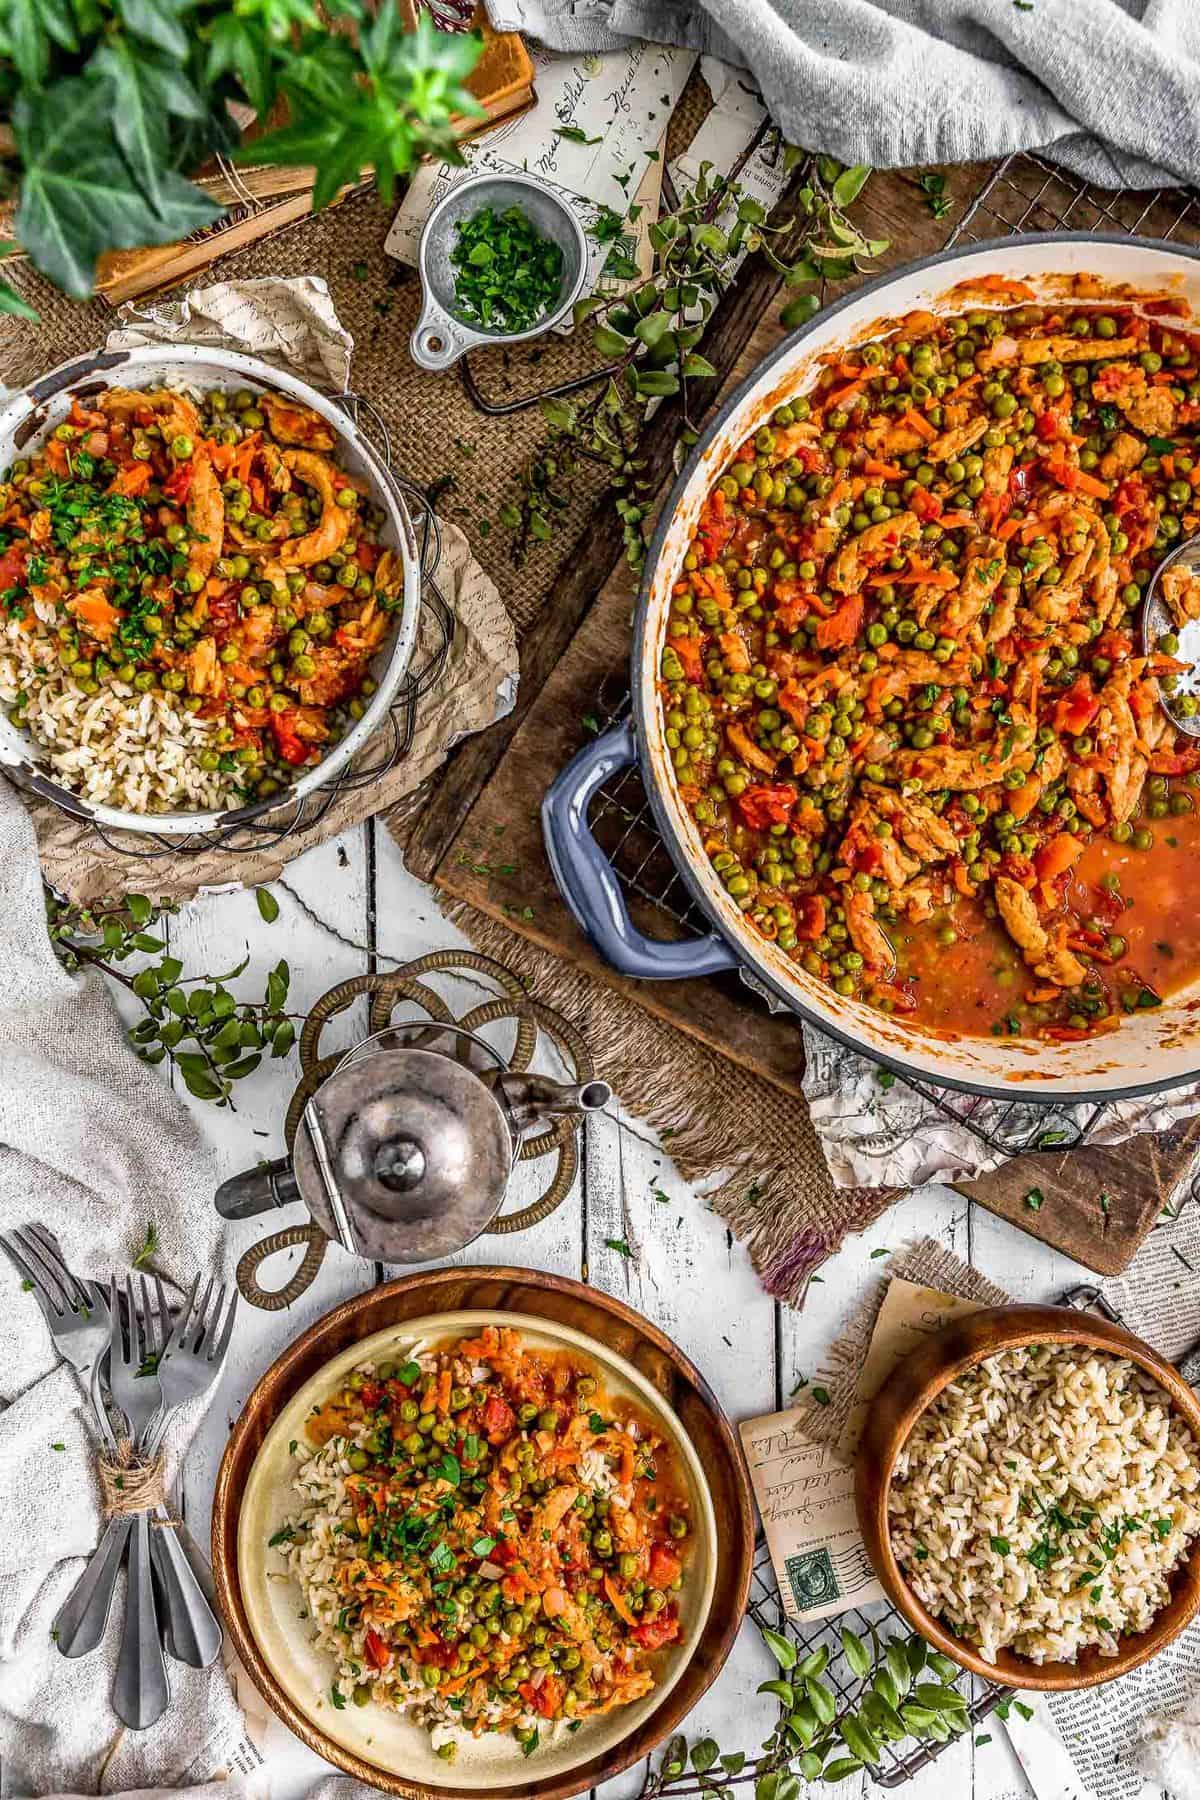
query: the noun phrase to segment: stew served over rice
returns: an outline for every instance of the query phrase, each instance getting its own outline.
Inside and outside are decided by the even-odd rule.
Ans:
[[[1028,291],[1001,281],[977,308],[948,317],[914,312],[825,363],[813,388],[784,405],[741,447],[707,500],[674,589],[660,675],[665,732],[680,791],[730,899],[757,931],[838,992],[941,1032],[1076,1038],[1114,1029],[1124,1014],[1152,1006],[1200,970],[1200,916],[1187,887],[1200,845],[1196,808],[1200,745],[1171,725],[1158,696],[1180,667],[1174,630],[1142,653],[1139,622],[1146,589],[1161,557],[1200,527],[1200,337],[1181,327],[1182,301],[1088,305],[1083,277],[1072,303],[1012,305]],[[1200,579],[1176,569],[1161,581],[1161,595],[1178,626],[1200,615]]]
[[[364,1366],[309,1420],[295,1480],[301,1509],[272,1539],[303,1588],[317,1643],[335,1657],[332,1705],[379,1703],[404,1709],[432,1731],[439,1755],[454,1756],[458,1733],[511,1732],[530,1755],[551,1726],[568,1728],[649,1694],[656,1685],[662,1652],[681,1638],[679,1598],[690,1548],[691,1515],[685,1480],[673,1449],[631,1403],[610,1395],[580,1357],[528,1346],[516,1331],[488,1326],[479,1334],[394,1363]]]
[[[327,752],[361,713],[374,686],[368,670],[402,595],[402,569],[375,539],[384,515],[336,460],[334,431],[321,415],[275,392],[216,391],[199,400],[166,388],[144,391],[113,388],[75,403],[41,450],[13,464],[0,488],[0,693],[13,720],[39,742],[54,776],[92,799],[140,811],[187,810],[269,798]]]

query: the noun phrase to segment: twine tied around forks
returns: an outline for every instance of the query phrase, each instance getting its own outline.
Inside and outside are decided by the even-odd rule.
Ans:
[[[121,1438],[114,1457],[102,1455],[97,1460],[104,1516],[110,1519],[154,1510],[165,1503],[166,1485],[166,1457],[161,1452],[148,1461],[141,1456],[128,1438]],[[171,1518],[152,1522],[173,1527],[177,1522]]]

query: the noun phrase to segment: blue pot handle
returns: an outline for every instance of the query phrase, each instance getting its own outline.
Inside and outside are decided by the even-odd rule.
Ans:
[[[591,832],[587,814],[594,793],[615,773],[639,760],[632,722],[617,723],[580,750],[549,787],[542,804],[543,835],[552,872],[573,917],[608,962],[622,975],[640,979],[668,980],[700,977],[735,968],[739,959],[717,932],[685,941],[659,941],[643,935],[632,922],[615,871]]]

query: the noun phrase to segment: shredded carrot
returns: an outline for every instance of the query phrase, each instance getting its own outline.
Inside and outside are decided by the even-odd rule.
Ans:
[[[937,435],[936,429],[920,414],[914,408],[909,407],[900,415],[901,421],[925,441],[932,441]]]

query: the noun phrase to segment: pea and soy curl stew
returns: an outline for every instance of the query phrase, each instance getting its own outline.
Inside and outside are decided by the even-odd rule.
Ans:
[[[407,1711],[432,1732],[438,1754],[453,1758],[460,1737],[511,1733],[529,1756],[553,1727],[576,1731],[584,1721],[641,1699],[656,1687],[667,1651],[681,1639],[680,1601],[691,1550],[692,1518],[685,1477],[674,1449],[634,1404],[610,1393],[583,1359],[565,1351],[532,1348],[512,1329],[488,1326],[476,1337],[453,1341],[406,1361],[361,1367],[308,1422],[297,1484],[306,1505],[273,1539],[305,1589],[320,1641],[335,1657],[334,1705],[380,1703]]]
[[[680,791],[729,896],[756,930],[834,990],[943,1034],[1076,1038],[1106,1031],[1190,978],[1200,966],[1200,914],[1186,888],[1200,842],[1195,810],[1200,747],[1169,721],[1158,693],[1181,669],[1173,630],[1142,655],[1139,631],[1144,594],[1160,558],[1200,526],[1200,337],[1182,328],[1183,302],[1088,303],[1089,279],[1080,276],[1062,305],[1018,304],[1030,291],[999,281],[956,317],[917,313],[881,326],[871,341],[826,359],[816,383],[744,443],[707,500],[674,589],[660,672],[666,734]],[[1179,626],[1200,614],[1200,581],[1181,569],[1168,571],[1158,589]]]
[[[366,496],[361,480],[337,464],[335,434],[321,415],[278,393],[238,390],[193,397],[164,387],[146,391],[112,388],[74,403],[41,450],[13,465],[0,485],[0,615],[23,682],[9,710],[14,721],[53,747],[77,715],[98,755],[104,706],[113,699],[163,701],[169,718],[190,714],[198,724],[185,746],[209,780],[197,800],[262,799],[280,791],[349,729],[375,688],[368,668],[403,597],[402,569],[376,539],[384,514]],[[152,701],[133,719],[142,732]]]

